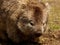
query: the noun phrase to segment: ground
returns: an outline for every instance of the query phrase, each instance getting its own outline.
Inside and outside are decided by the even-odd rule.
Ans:
[[[60,30],[56,31],[58,30],[54,31],[50,30],[48,32],[43,34],[40,38],[40,43],[42,43],[42,45],[60,45]]]
[[[50,6],[51,6],[51,10],[49,14],[48,23],[50,30],[46,33],[43,34],[40,38],[41,41],[39,41],[43,44],[41,45],[60,45],[60,0],[42,0],[45,2],[49,2]]]
[[[50,5],[51,7],[50,11],[49,16],[48,24],[51,30],[59,30],[60,28],[60,0],[46,0],[43,2],[47,1]]]

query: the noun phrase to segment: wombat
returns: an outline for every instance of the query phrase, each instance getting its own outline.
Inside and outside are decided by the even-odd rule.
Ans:
[[[48,11],[47,7],[49,7],[44,3],[40,1],[39,3],[39,0],[31,0],[33,1],[29,0],[0,0],[0,31],[1,35],[0,33],[0,39],[1,39],[5,41],[8,41],[6,40],[11,39],[13,42],[18,43],[19,43],[26,40],[32,40],[38,37],[40,37],[40,36],[45,30],[45,29],[47,22],[48,15]],[[4,38],[3,39],[3,37],[4,37]],[[0,40],[0,42],[1,42],[1,41]],[[3,41],[2,40],[2,42],[3,42]]]

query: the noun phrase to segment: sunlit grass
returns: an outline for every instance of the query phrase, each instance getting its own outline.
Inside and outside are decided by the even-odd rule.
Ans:
[[[53,30],[59,30],[60,28],[60,6],[56,4],[51,3],[53,4],[50,12],[49,17],[48,23],[50,28]]]
[[[51,7],[51,11],[50,11],[48,20],[48,24],[50,28],[50,29],[55,30],[60,30],[60,0],[43,0],[43,2],[48,2],[49,3]]]

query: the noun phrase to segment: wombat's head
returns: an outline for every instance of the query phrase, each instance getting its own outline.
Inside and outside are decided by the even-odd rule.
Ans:
[[[44,10],[46,8],[44,4],[40,3],[39,4],[30,4],[30,5],[28,4],[28,5],[24,5],[22,6],[22,10],[23,12],[20,15],[18,19],[17,25],[19,30],[20,29],[20,30],[23,34],[25,34],[25,35],[35,35],[35,36],[40,36],[44,32],[44,24],[43,23],[45,23],[46,24],[46,20],[47,20],[47,18],[45,18],[45,20],[43,20],[43,15],[46,15],[46,13],[44,14]],[[46,16],[47,17],[47,16]],[[44,22],[45,21],[45,22]]]
[[[40,13],[36,11],[39,11],[39,9],[35,10],[35,11],[31,9],[26,9],[24,13],[18,18],[18,22],[17,23],[18,29],[20,29],[20,31],[26,35],[40,35],[42,31],[41,28],[42,24],[41,23],[42,18],[40,21],[40,19],[37,19],[42,17],[39,17],[39,14],[37,15],[36,13]]]
[[[44,27],[47,25],[45,25],[47,20],[47,7],[44,3],[40,2],[32,2],[30,1],[29,3],[25,4],[18,5],[21,7],[18,7],[16,11],[14,11],[14,12],[11,16],[11,18],[17,22],[16,24],[18,28],[24,35],[29,35],[27,36],[31,35],[40,36],[40,33],[41,35],[44,31]],[[15,8],[15,7],[14,6],[14,8]],[[17,20],[16,21],[16,19],[17,19]],[[13,21],[13,23],[14,23],[14,22]]]
[[[7,17],[7,23],[6,24],[7,24],[7,34],[8,34],[8,37],[14,41],[16,42],[19,42],[28,38],[33,37],[34,39],[35,37],[39,37],[41,34],[44,33],[45,30],[47,19],[48,16],[47,16],[47,12],[49,11],[47,10],[49,8],[48,3],[45,5],[44,3],[40,2],[38,0],[35,1],[35,0],[33,0],[31,1],[31,0],[30,1],[28,0],[28,2],[26,4],[25,3],[26,0],[18,0],[16,1],[16,0],[15,1],[9,0],[9,3],[8,2],[4,2],[4,5],[3,6],[6,10],[4,10],[8,12],[8,14],[7,15],[9,16]],[[11,3],[10,1],[12,1]],[[5,3],[7,3],[6,5]],[[37,2],[38,1],[38,2]],[[14,2],[14,3],[13,2]]]

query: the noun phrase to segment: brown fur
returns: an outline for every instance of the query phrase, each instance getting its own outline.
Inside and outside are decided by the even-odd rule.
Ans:
[[[0,38],[3,38],[5,36],[1,36],[2,35],[6,35],[2,33],[4,32],[8,35],[8,39],[9,37],[12,41],[17,43],[24,40],[28,40],[29,38],[33,36],[34,39],[36,36],[35,34],[38,33],[42,34],[40,33],[42,33],[44,28],[42,27],[44,26],[43,23],[47,23],[45,22],[47,21],[43,22],[43,16],[46,15],[47,16],[47,12],[45,12],[44,10],[46,9],[46,11],[47,11],[47,7],[44,3],[38,1],[32,0],[34,1],[28,0],[26,0],[26,2],[23,0],[4,0],[0,1],[1,2],[0,11],[0,33],[1,31]],[[42,28],[43,28],[43,29],[42,30]],[[47,17],[46,17],[46,18],[47,18]]]

